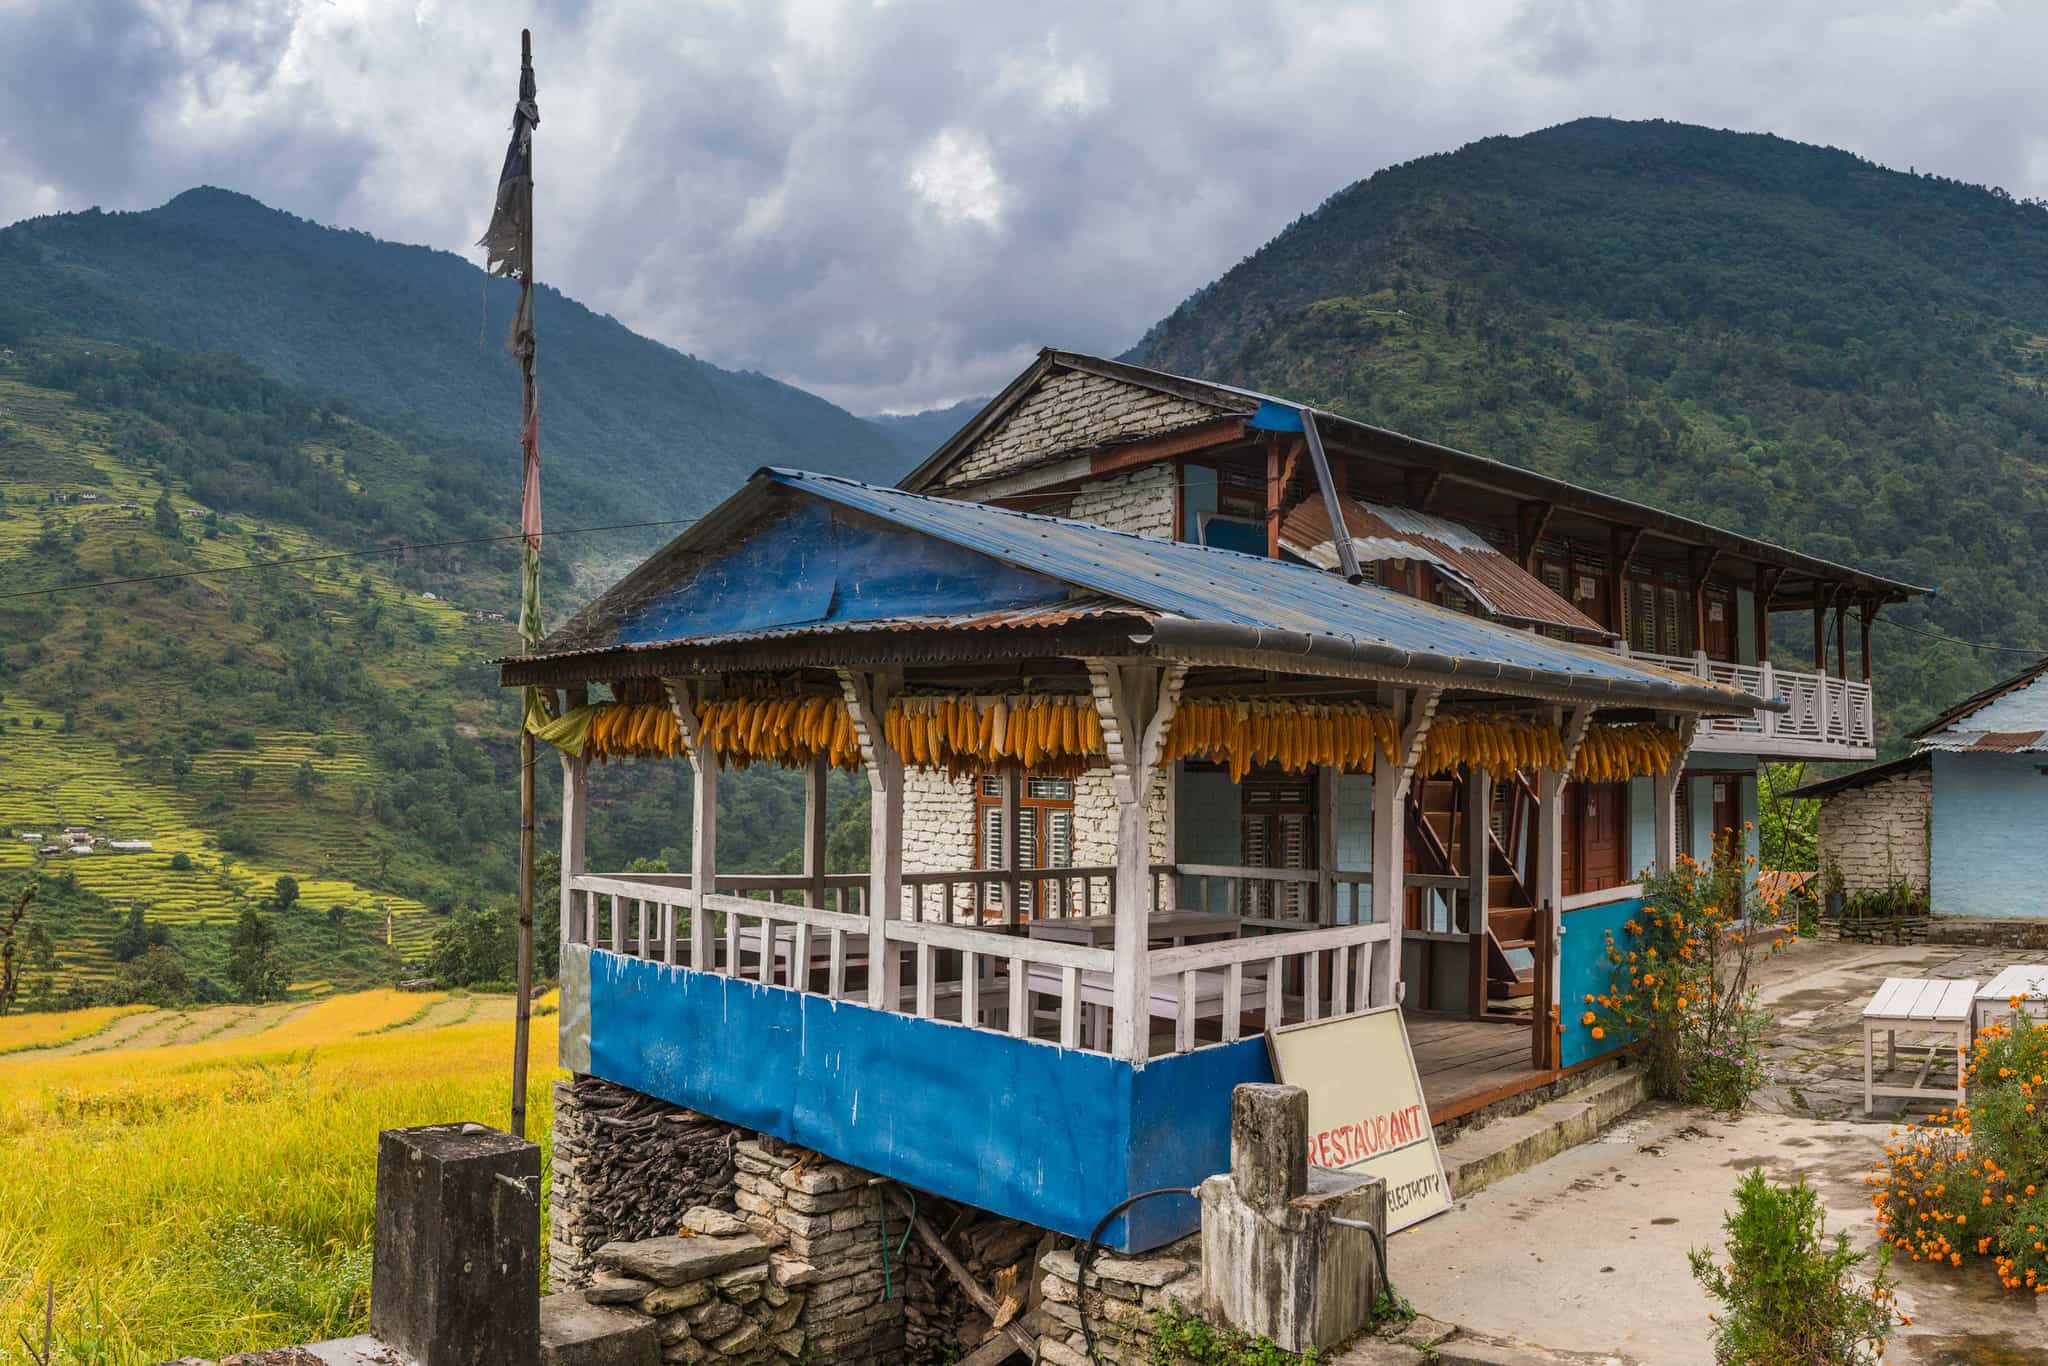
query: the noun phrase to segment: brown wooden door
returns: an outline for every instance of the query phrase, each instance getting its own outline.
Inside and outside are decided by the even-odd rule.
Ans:
[[[1627,785],[1622,783],[1592,783],[1581,786],[1577,806],[1580,814],[1581,856],[1579,863],[1580,891],[1595,891],[1621,885],[1627,877]]]
[[[1720,661],[1731,661],[1735,660],[1735,606],[1731,595],[1724,590],[1708,589],[1704,594],[1704,649],[1709,658]]]
[[[1738,781],[1734,775],[1717,775],[1712,778],[1712,837],[1715,847],[1728,840],[1741,823]]]

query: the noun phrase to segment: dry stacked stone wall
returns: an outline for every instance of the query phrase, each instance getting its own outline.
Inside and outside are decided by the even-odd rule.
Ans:
[[[1096,1360],[1106,1366],[1146,1366],[1153,1360],[1154,1322],[1160,1310],[1175,1308],[1195,1313],[1201,1301],[1200,1239],[1191,1238],[1150,1253],[1127,1257],[1099,1253],[1088,1263],[1085,1293],[1081,1290],[1077,1257],[1072,1249],[1050,1253],[1041,1260],[1043,1302],[1033,1319],[1040,1336],[1040,1361],[1050,1366],[1092,1366],[1082,1322],[1085,1308],[1088,1332],[1093,1334]]]
[[[805,1340],[812,1362],[881,1366],[905,1361],[904,1305],[900,1269],[887,1270],[881,1195],[869,1173],[764,1135],[736,1146],[736,1204],[748,1228],[764,1242],[775,1245],[790,1288],[803,1290],[803,1303],[793,1323]]]
[[[698,1205],[732,1209],[734,1186],[734,1147],[747,1131],[596,1078],[556,1084],[550,1217],[550,1284],[556,1291],[580,1287],[589,1279],[597,1250],[604,1245],[676,1233],[685,1212]]]
[[[959,485],[1005,473],[1063,451],[1100,445],[1112,439],[1154,435],[1218,417],[1218,410],[1196,402],[1124,382],[1077,371],[1055,371],[964,454],[943,480],[946,485]]]
[[[1923,767],[1899,772],[1872,783],[1835,792],[1823,799],[1818,822],[1818,843],[1823,866],[1839,866],[1848,892],[1879,890],[1902,878],[1923,889],[1929,885],[1929,842],[1932,804],[1932,772]]]

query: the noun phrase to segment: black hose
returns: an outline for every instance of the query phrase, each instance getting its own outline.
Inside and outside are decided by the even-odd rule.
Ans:
[[[1174,1194],[1195,1198],[1198,1192],[1190,1188],[1169,1187],[1149,1190],[1128,1197],[1111,1208],[1097,1223],[1077,1256],[1076,1307],[1087,1355],[1091,1362],[1100,1362],[1085,1305],[1085,1282],[1088,1265],[1097,1250],[1102,1233],[1116,1217],[1131,1206],[1149,1198]]]

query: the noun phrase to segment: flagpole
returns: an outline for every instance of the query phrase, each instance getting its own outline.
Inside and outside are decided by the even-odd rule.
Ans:
[[[535,738],[529,723],[533,711],[530,687],[522,709],[520,736],[520,815],[516,1002],[510,1130],[515,1137],[525,1138],[534,945],[535,799]],[[531,163],[529,154],[524,211],[520,216],[521,295],[518,316],[525,325],[515,332],[514,345],[521,367],[521,424],[523,461],[532,462],[537,441],[533,296],[534,273]],[[538,603],[537,575],[539,547],[535,528],[527,524],[526,497],[538,491],[526,488],[522,496],[522,603]],[[532,61],[530,30],[522,29],[521,99],[530,98]],[[522,610],[522,645],[530,652],[538,643],[538,613]]]

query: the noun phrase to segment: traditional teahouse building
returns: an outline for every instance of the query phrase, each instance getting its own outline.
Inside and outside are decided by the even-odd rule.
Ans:
[[[1134,1191],[1193,1182],[1225,1165],[1230,1086],[1270,1077],[1264,1028],[1398,1001],[1406,1007],[1433,1119],[1440,1122],[1587,1067],[1604,1049],[1562,1004],[1605,984],[1604,938],[1642,904],[1632,875],[1744,823],[1759,756],[1871,757],[1868,622],[1916,589],[1537,474],[1257,394],[1070,353],[1048,352],[897,488],[768,469],[503,672],[503,682],[564,690],[562,1059],[568,1068],[995,1214],[1077,1236]],[[627,876],[584,866],[588,763],[630,755],[695,765],[691,873]],[[805,871],[768,877],[719,862],[715,796],[722,767],[779,762],[810,774]],[[833,764],[866,773],[873,803],[869,871],[833,872],[822,863],[826,772]],[[1116,1247],[1153,1248],[1191,1228],[1193,1209],[1172,1200],[1138,1206],[1110,1227]],[[1784,611],[1813,615],[1816,661],[1804,671],[1771,660],[1769,619]]]
[[[1903,882],[1924,893],[1935,916],[2038,918],[2044,914],[2042,888],[2048,885],[2048,845],[2040,836],[2048,827],[2048,660],[2043,660],[1949,708],[1909,736],[1916,748],[1909,755],[1805,786],[1787,795],[1819,799],[1818,847],[1825,868],[1839,871],[1847,893],[1878,892]]]

